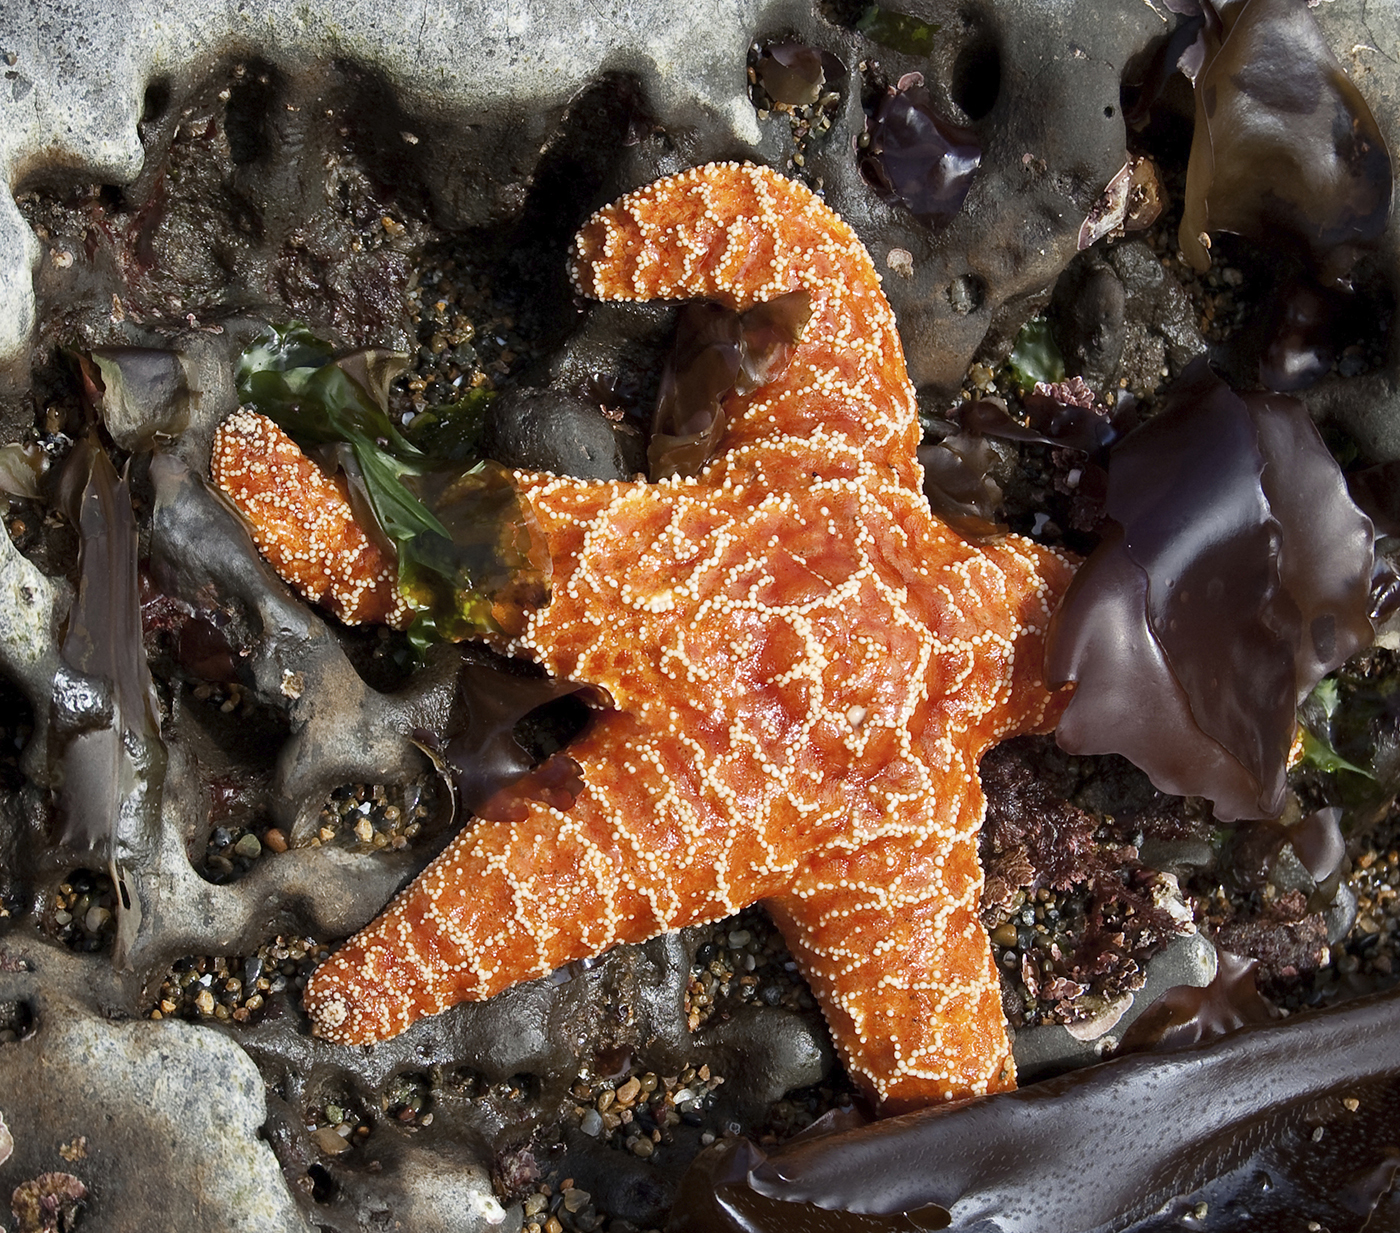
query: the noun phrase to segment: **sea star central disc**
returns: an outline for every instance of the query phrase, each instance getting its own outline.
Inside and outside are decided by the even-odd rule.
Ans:
[[[985,808],[976,770],[983,750],[1006,736],[1046,727],[1057,708],[1042,682],[1043,629],[1072,572],[1063,557],[1015,536],[973,545],[932,517],[921,489],[915,404],[892,314],[869,256],[852,231],[806,188],[762,167],[717,163],[638,190],[592,217],[576,239],[575,281],[582,292],[609,301],[710,297],[737,311],[805,287],[813,312],[787,371],[749,396],[730,398],[720,451],[695,480],[595,483],[534,474],[519,477],[547,536],[555,577],[553,597],[511,649],[536,657],[552,674],[604,686],[614,702],[570,749],[586,785],[567,812],[533,802],[522,822],[474,822],[379,919],[322,966],[308,985],[305,1000],[318,1034],[351,1044],[381,1040],[464,999],[481,999],[589,954],[765,903],[818,997],[844,1061],[888,1110],[1006,1088],[1015,1082],[991,950],[980,922],[976,839]]]

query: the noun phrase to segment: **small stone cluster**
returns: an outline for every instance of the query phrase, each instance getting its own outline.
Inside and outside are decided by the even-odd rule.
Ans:
[[[357,850],[401,850],[419,835],[430,810],[424,802],[425,793],[422,784],[411,783],[400,787],[387,787],[383,785],[351,785],[334,790],[320,813],[318,831],[309,841],[311,847],[333,842],[349,843]]]
[[[752,908],[707,928],[709,937],[699,945],[686,989],[685,1006],[687,1025],[694,1032],[717,1017],[725,1018],[738,1006],[752,1002],[806,1012],[814,1011],[817,1006],[786,945],[766,913]]]
[[[286,938],[277,935],[249,956],[202,956],[178,960],[161,984],[156,1007],[149,1012],[150,1019],[176,1017],[195,1021],[210,1019],[222,1022],[245,1023],[256,1020],[269,999],[289,989],[301,990],[310,972],[330,954],[329,948],[310,938]]]
[[[338,1156],[363,1143],[371,1134],[372,1126],[367,1116],[350,1099],[328,1100],[321,1107],[321,1116],[310,1129],[310,1137],[320,1151],[329,1157]],[[431,1121],[431,1114],[426,1120]]]
[[[47,932],[71,950],[84,953],[100,952],[110,949],[116,926],[115,917],[116,897],[111,879],[107,874],[84,869],[76,869],[69,874],[56,890],[49,910],[44,914],[43,923]]]
[[[623,1081],[599,1081],[579,1078],[570,1091],[575,1103],[570,1111],[582,1132],[643,1159],[651,1159],[660,1148],[673,1141],[674,1130],[683,1123],[697,1127],[703,1125],[701,1114],[712,1094],[725,1082],[722,1076],[712,1075],[709,1065],[688,1066],[675,1076],[659,1076],[651,1071],[630,1075]]]
[[[1393,844],[1385,853],[1367,852],[1359,856],[1351,878],[1351,886],[1357,898],[1357,917],[1353,947],[1333,956],[1339,972],[1348,975],[1357,971],[1391,977],[1400,965],[1400,852]]]
[[[491,388],[493,381],[506,377],[527,347],[517,331],[514,317],[495,308],[489,289],[467,258],[446,247],[433,256],[426,255],[408,297],[409,315],[416,332],[417,347],[410,357],[408,370],[395,385],[406,394],[410,415],[460,399],[472,389]]]
[[[574,1178],[566,1177],[556,1186],[543,1182],[526,1197],[523,1204],[523,1233],[604,1233],[657,1233],[656,1230],[639,1230],[627,1220],[609,1218],[597,1209],[589,1192],[574,1185]]]
[[[1133,898],[1112,899],[1112,891],[1088,882],[1063,891],[1048,887],[1018,891],[1008,906],[994,910],[998,922],[989,932],[998,965],[1020,1008],[1008,1010],[1008,1020],[1017,1028],[1084,1020],[1113,999],[1142,987],[1149,958],[1177,932],[1190,929],[1192,910],[1183,900],[1173,877],[1150,869],[1124,873],[1124,886],[1133,883]],[[1138,913],[1132,900],[1139,896],[1149,900],[1156,913]],[[1090,955],[1083,954],[1088,939],[1107,939]]]

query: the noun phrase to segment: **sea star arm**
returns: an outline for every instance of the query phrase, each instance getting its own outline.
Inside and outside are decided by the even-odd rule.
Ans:
[[[876,1099],[883,1113],[1015,1087],[1015,1070],[1002,1013],[999,980],[978,911],[983,878],[978,864],[976,835],[983,812],[983,796],[974,786],[958,802],[952,819],[929,815],[908,831],[886,836],[857,850],[829,849],[810,858],[787,890],[765,902],[821,1004],[846,1068]]]
[[[606,947],[767,901],[812,981],[844,1057],[888,1108],[1009,1087],[1013,1078],[989,946],[977,919],[976,832],[983,816],[976,761],[994,740],[1052,724],[1058,703],[1044,688],[1040,664],[1045,623],[1071,572],[1067,560],[1015,537],[974,545],[934,520],[922,496],[914,403],[895,327],[872,264],[848,228],[806,189],[769,170],[727,163],[668,178],[599,212],[579,235],[574,276],[581,292],[617,300],[711,296],[739,309],[802,286],[814,311],[786,372],[749,396],[730,398],[720,452],[694,480],[599,485],[546,476],[518,475],[551,547],[553,596],[507,649],[532,656],[554,674],[603,686],[616,704],[570,751],[582,765],[585,789],[567,812],[532,804],[521,823],[477,822],[382,917],[316,973],[305,999],[319,1033],[348,1043],[383,1039],[456,1001],[479,998]]]
[[[402,629],[412,621],[412,611],[398,590],[394,565],[358,524],[342,482],[327,476],[273,420],[250,409],[240,408],[220,425],[215,435],[211,458],[211,478],[244,517],[257,546],[284,580],[313,602],[324,604],[347,624],[383,623]]]
[[[460,1001],[478,1000],[624,942],[638,942],[683,925],[722,917],[774,890],[775,879],[758,834],[736,832],[711,798],[689,747],[649,731],[631,714],[606,710],[568,751],[581,766],[586,787],[567,812],[529,801],[520,821],[474,821],[386,911],[317,970],[306,988],[305,1004],[317,1034],[347,1044],[371,1043],[396,1035],[422,1016],[436,1014]]]

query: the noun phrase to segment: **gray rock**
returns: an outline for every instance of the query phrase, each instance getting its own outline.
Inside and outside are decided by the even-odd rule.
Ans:
[[[1126,378],[1133,389],[1151,391],[1167,377],[1179,374],[1192,359],[1206,351],[1206,345],[1199,332],[1190,300],[1176,279],[1167,273],[1149,247],[1141,240],[1114,245],[1108,250],[1107,261],[1122,282],[1127,301],[1133,305],[1132,319],[1126,326],[1122,367],[1119,376]]]
[[[384,1174],[356,1175],[345,1187],[348,1199],[354,1204],[362,1227],[373,1228],[388,1215],[414,1233],[517,1233],[521,1224],[518,1207],[508,1211],[493,1194],[490,1174],[471,1152],[449,1142],[404,1152]]]
[[[487,454],[508,466],[544,470],[583,479],[610,480],[630,479],[646,468],[640,437],[605,419],[597,403],[551,390],[514,390],[492,403],[487,426]]]
[[[1065,361],[1067,375],[1080,376],[1095,390],[1105,392],[1114,387],[1125,340],[1127,296],[1123,283],[1109,266],[1099,260],[1087,260],[1073,264],[1057,282],[1051,305],[1052,318],[1056,326],[1056,338]]]
[[[292,0],[262,0],[236,5],[138,3],[70,9],[30,0],[8,14],[4,51],[13,57],[0,96],[0,174],[10,186],[39,159],[73,177],[122,186],[141,176],[145,154],[138,125],[153,81],[175,93],[225,57],[253,56],[294,77],[335,61],[362,66],[386,103],[375,114],[393,123],[413,119],[392,135],[406,163],[436,168],[436,204],[460,225],[484,223],[516,210],[548,127],[572,96],[603,72],[636,75],[657,114],[682,132],[702,125],[723,132],[743,149],[759,142],[757,120],[744,88],[745,53],[758,8],[666,0],[646,6],[610,3],[601,10],[469,3],[444,7],[423,0],[355,1],[326,19]],[[29,279],[46,255],[7,192],[0,194],[0,365],[22,360],[34,327],[34,299]],[[281,154],[281,166],[294,165],[296,151],[274,132],[250,135],[249,156]],[[274,179],[263,186],[266,201],[294,196]]]
[[[1093,1062],[1110,1055],[1132,1023],[1169,988],[1184,985],[1204,987],[1216,976],[1216,952],[1210,941],[1200,932],[1177,937],[1147,963],[1144,985],[1137,991],[1122,995],[1093,1019],[1068,1026],[1053,1024],[1017,1031],[1013,1046],[1019,1080],[1023,1083]]]
[[[71,602],[72,590],[65,580],[48,578],[18,550],[8,534],[0,535],[0,666],[32,702],[36,719],[36,732],[27,755],[32,764],[40,764],[44,758],[47,706],[59,664],[57,640],[61,624]]]
[[[437,218],[456,227],[488,225],[519,212],[555,126],[582,89],[604,77],[635,79],[644,111],[666,131],[666,141],[644,138],[630,146],[605,189],[621,189],[706,158],[740,155],[781,163],[794,153],[784,117],[760,121],[748,97],[745,69],[749,43],[757,32],[793,28],[847,65],[840,122],[812,151],[806,170],[873,247],[877,263],[902,271],[889,286],[915,381],[952,391],[976,349],[1003,349],[1073,255],[1080,223],[1127,154],[1118,81],[1128,60],[1164,29],[1166,17],[1147,4],[1104,8],[1095,0],[1050,6],[1031,0],[963,8],[929,2],[907,6],[942,29],[935,56],[915,63],[815,17],[797,0],[749,0],[736,5],[659,0],[644,7],[619,3],[562,17],[546,3],[507,9],[481,3],[442,8],[417,0],[341,5],[333,22],[319,22],[289,0],[266,0],[214,9],[195,3],[89,8],[56,16],[33,0],[11,26],[9,91],[0,90],[0,169],[10,184],[39,157],[81,181],[126,185],[140,182],[148,155],[168,145],[193,85],[223,57],[252,57],[271,91],[285,91],[288,111],[231,133],[231,182],[268,234],[291,235],[317,186],[317,170],[296,160],[337,120],[321,104],[355,92],[371,106],[349,104],[355,136],[390,180],[422,186]],[[863,127],[861,69],[890,76],[921,70],[946,114],[975,124],[985,148],[983,163],[963,212],[941,232],[876,198],[857,173],[851,145]],[[36,324],[31,278],[49,257],[7,195],[0,194],[0,362],[17,380]],[[253,245],[221,257],[250,289],[278,281],[264,248]],[[337,273],[331,269],[320,281],[334,296]],[[187,233],[197,251],[202,230]]]
[[[113,1233],[215,1228],[235,1233],[308,1233],[271,1150],[258,1134],[266,1113],[263,1079],[245,1052],[216,1031],[175,1021],[112,1023],[70,1007],[54,1007],[31,1037],[0,1047],[6,1081],[3,1110],[14,1138],[14,1155],[0,1167],[0,1189],[6,1194],[23,1180],[54,1169],[74,1173],[88,1188],[83,1225]]]
[[[831,1070],[835,1059],[827,1036],[813,1020],[774,1007],[749,1006],[708,1032],[708,1043],[732,1056],[726,1071],[729,1080],[721,1091],[721,1099],[740,1123],[755,1117],[789,1090],[819,1083]]]
[[[853,73],[844,98],[843,126],[805,157],[806,170],[820,178],[827,199],[866,241],[879,269],[893,272],[884,285],[899,321],[911,378],[945,400],[957,391],[973,355],[1000,361],[1023,323],[1045,305],[1055,280],[1076,254],[1079,227],[1109,181],[1127,161],[1126,136],[1119,103],[1120,79],[1130,59],[1167,28],[1169,17],[1149,4],[1107,6],[1092,0],[1045,6],[1032,0],[956,6],[931,0],[901,4],[901,10],[939,26],[934,55],[923,60],[854,38],[814,37],[812,41],[841,57]],[[872,89],[876,77],[892,86],[907,72],[923,74],[935,108],[974,129],[983,143],[983,159],[961,210],[945,227],[935,228],[877,197],[862,180],[848,143],[864,129],[860,71]],[[794,26],[806,26],[792,5]]]

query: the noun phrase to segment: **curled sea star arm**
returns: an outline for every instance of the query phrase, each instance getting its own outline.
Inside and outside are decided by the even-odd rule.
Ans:
[[[725,457],[716,459],[701,479],[717,485],[728,474],[751,481],[763,472],[763,446],[775,447],[779,465],[795,441],[838,459],[848,454],[883,467],[899,483],[917,492],[922,480],[914,453],[919,437],[914,391],[906,374],[900,337],[873,263],[855,233],[804,186],[757,166],[718,165],[697,169],[633,192],[592,216],[575,240],[574,280],[581,292],[602,300],[639,301],[706,297],[741,311],[802,287],[812,295],[812,314],[790,366],[777,381],[726,403]]]

